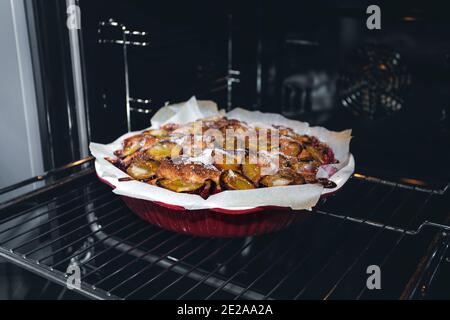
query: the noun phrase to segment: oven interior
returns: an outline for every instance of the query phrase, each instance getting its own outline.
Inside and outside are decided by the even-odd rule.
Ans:
[[[216,101],[223,108],[241,107],[266,112],[273,112],[336,130],[353,129],[352,151],[358,157],[358,166],[411,178],[448,178],[448,170],[429,170],[433,163],[444,163],[449,161],[448,134],[450,49],[447,39],[450,33],[450,26],[446,18],[434,10],[403,3],[384,5],[382,30],[367,30],[364,3],[340,7],[330,1],[276,3],[261,1],[237,2],[229,1],[180,5],[180,10],[174,10],[168,5],[131,1],[126,3],[94,1],[85,3],[85,28],[83,35],[87,44],[87,70],[89,85],[92,141],[110,142],[121,132],[148,127],[152,115],[164,104],[185,101],[194,95],[198,98]],[[385,106],[378,96],[390,99]],[[125,52],[121,41],[128,41]],[[383,113],[383,107],[395,111]],[[378,97],[369,96],[368,90]],[[100,119],[112,119],[106,123]],[[130,106],[123,108],[124,101]]]
[[[106,143],[127,131],[140,130],[149,126],[152,115],[163,105],[188,100],[193,94],[199,99],[216,101],[224,110],[238,107],[276,113],[336,130],[353,128],[352,152],[357,162],[356,173],[339,193],[319,203],[306,222],[276,233],[263,236],[231,239],[198,238],[169,232],[140,221],[109,188],[97,180],[90,157],[67,164],[67,145],[59,142],[52,147],[58,169],[52,169],[43,175],[1,190],[1,195],[26,184],[45,183],[40,189],[0,204],[0,256],[48,281],[45,288],[62,288],[55,296],[77,295],[97,299],[414,299],[449,298],[448,281],[450,275],[448,246],[450,239],[448,179],[449,147],[450,22],[444,15],[430,5],[426,7],[415,2],[382,3],[382,30],[367,30],[364,2],[348,1],[341,5],[328,1],[302,2],[231,1],[184,3],[170,4],[166,2],[79,0],[82,17],[81,39],[85,80],[88,129],[91,141]],[[369,265],[378,265],[382,273],[382,290],[368,290],[366,283]],[[81,268],[81,287],[67,290],[68,270],[74,266]],[[63,139],[70,133],[64,122],[50,116],[55,135]],[[74,150],[81,148],[74,133],[69,140]],[[41,298],[55,295],[43,289]]]

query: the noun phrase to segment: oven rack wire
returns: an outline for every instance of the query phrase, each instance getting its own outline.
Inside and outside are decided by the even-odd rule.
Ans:
[[[110,189],[97,180],[92,165],[92,158],[86,158],[42,175],[0,190],[0,195],[33,183],[47,181],[47,185],[0,205],[0,256],[55,283],[66,286],[68,266],[78,266],[81,271],[81,286],[73,289],[92,299],[212,299],[227,298],[240,299],[365,298],[378,297],[415,298],[424,296],[440,264],[446,255],[449,242],[448,207],[448,184],[433,185],[420,181],[405,184],[404,179],[390,180],[356,173],[341,191],[315,208],[306,222],[275,234],[237,239],[209,239],[176,234],[145,223],[133,215]],[[387,290],[382,293],[369,291],[365,285],[365,266],[369,263],[378,264],[391,280]],[[400,277],[397,269],[399,261],[410,266],[410,270],[403,270]]]

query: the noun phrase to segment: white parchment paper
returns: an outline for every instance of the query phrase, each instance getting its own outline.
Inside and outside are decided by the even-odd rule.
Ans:
[[[98,175],[116,188],[112,192],[120,195],[152,201],[157,201],[184,207],[189,210],[216,208],[222,208],[232,210],[237,210],[269,205],[285,207],[289,207],[295,210],[310,209],[317,203],[321,195],[334,192],[343,186],[354,171],[355,162],[353,156],[348,152],[351,138],[351,129],[340,132],[333,132],[321,127],[310,127],[307,123],[288,119],[278,114],[264,113],[237,108],[227,113],[219,109],[215,103],[210,101],[197,101],[193,96],[188,102],[163,107],[151,119],[152,128],[157,128],[166,123],[176,123],[183,124],[204,118],[220,115],[224,115],[231,119],[237,119],[253,125],[282,125],[294,129],[297,133],[313,135],[331,147],[339,163],[334,165],[338,170],[330,179],[338,185],[333,189],[324,189],[321,185],[311,184],[286,186],[234,191],[224,191],[204,199],[198,195],[173,192],[169,190],[134,180],[130,181],[119,181],[120,178],[129,176],[103,158],[108,157],[114,157],[114,151],[122,148],[122,140],[141,131],[127,133],[110,144],[90,143],[91,154],[96,158],[95,167]]]

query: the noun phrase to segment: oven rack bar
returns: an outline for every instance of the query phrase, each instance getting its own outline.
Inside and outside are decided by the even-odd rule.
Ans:
[[[422,192],[433,193],[437,194],[442,195],[448,190],[450,182],[439,187],[424,187],[429,185],[428,183],[422,180],[411,179],[403,178],[399,178],[398,181],[393,181],[377,177],[366,175],[359,173],[354,173],[352,178],[366,181],[376,183],[393,186],[401,188],[413,190]],[[403,180],[410,181],[409,183],[405,183],[399,182]]]
[[[225,281],[216,277],[212,276],[207,277],[206,273],[199,270],[194,270],[190,265],[185,265],[169,255],[167,255],[167,258],[154,255],[148,252],[143,251],[136,246],[132,246],[115,237],[111,237],[102,231],[98,232],[101,228],[96,222],[95,224],[96,218],[94,213],[87,217],[89,221],[93,222],[90,227],[93,232],[96,232],[96,236],[99,240],[104,242],[107,246],[116,248],[118,250],[133,256],[136,258],[145,260],[150,264],[139,272],[142,272],[153,265],[158,265],[165,269],[179,274],[183,276],[187,276],[191,279],[199,281],[204,279],[205,284],[215,287],[223,287],[222,289],[235,295],[241,294],[244,290],[240,285],[225,283]],[[245,299],[256,300],[261,300],[263,295],[253,291],[248,291],[243,295]],[[142,284],[147,286],[150,282]],[[141,288],[139,287],[134,290],[138,290]],[[251,243],[247,243],[248,246]],[[132,291],[129,295],[133,293]]]
[[[410,230],[399,227],[388,225],[374,221],[342,215],[332,213],[319,210],[313,210],[314,212],[323,215],[337,218],[352,222],[364,224],[387,230],[409,235],[416,235],[420,233],[424,228],[429,227],[435,228],[441,230],[442,232],[446,232],[450,231],[450,226],[444,224],[427,221],[422,222],[415,230]]]
[[[60,285],[67,288],[67,275],[57,270],[52,269],[35,263],[26,259],[24,259],[11,252],[0,247],[0,257],[5,259],[24,269],[37,274],[43,277],[48,280]],[[93,290],[91,286],[86,284],[82,282],[79,288],[72,289],[91,299],[102,300],[116,300],[119,298],[112,295],[107,295],[102,289]]]
[[[354,173],[351,179],[353,179],[396,187],[416,191],[441,195],[445,194],[449,188],[450,182],[446,183],[441,183],[441,186],[437,187],[425,181],[416,179],[398,178],[390,180],[361,173]],[[57,175],[67,173],[72,169],[77,169],[79,170],[85,168],[86,164],[92,164],[95,160],[94,156],[90,156],[85,158],[72,162],[64,166],[48,171],[43,174],[24,180],[10,186],[6,187],[0,189],[0,195],[19,189],[22,187],[32,184],[36,182],[44,181]],[[74,179],[78,178],[77,174],[67,178],[68,183],[69,182]],[[48,187],[53,188],[58,186],[50,184]],[[23,199],[21,196],[17,197],[19,201]],[[29,195],[34,195],[32,191]],[[400,181],[409,181],[408,183]]]
[[[170,298],[188,299],[197,297],[211,299],[227,297],[239,299],[284,299],[316,297],[329,298],[339,297],[349,278],[353,277],[373,251],[391,238],[378,260],[382,268],[388,268],[402,252],[401,248],[410,243],[415,249],[422,238],[440,235],[431,248],[444,248],[439,250],[424,250],[424,254],[408,264],[413,265],[423,259],[422,268],[411,270],[411,275],[420,271],[421,276],[409,277],[402,282],[405,286],[409,281],[416,285],[430,278],[446,251],[445,240],[442,230],[448,230],[446,219],[438,219],[439,215],[445,217],[448,206],[448,195],[402,187],[397,184],[378,183],[372,179],[351,179],[343,190],[317,207],[308,226],[299,225],[273,235],[240,239],[205,239],[175,234],[144,223],[134,216],[110,190],[98,181],[90,168],[68,176],[64,182],[57,180],[46,186],[45,192],[37,190],[22,197],[22,201],[14,200],[0,210],[0,255],[12,262],[63,286],[67,280],[66,270],[70,266],[78,266],[82,271],[82,286],[77,291],[88,297],[97,299]],[[326,283],[322,283],[329,275],[330,268],[344,261],[346,265]],[[368,294],[362,287],[355,291],[354,297],[363,298]],[[323,235],[318,244],[312,245],[317,234]],[[309,274],[307,282],[301,274]],[[405,287],[400,285],[399,296]],[[315,268],[310,265],[319,260]],[[261,271],[257,266],[266,266]],[[320,294],[314,291],[323,288]]]
[[[0,195],[13,191],[25,186],[38,182],[43,181],[60,173],[67,173],[71,169],[80,167],[80,166],[93,161],[94,157],[90,156],[80,160],[72,162],[64,166],[48,171],[41,175],[36,176],[19,182],[6,187],[0,189]]]
[[[314,208],[313,211],[319,214],[357,223],[361,223],[380,228],[410,235],[416,235],[424,228],[429,227],[438,229],[443,232],[450,231],[450,225],[425,220],[415,229],[407,229],[370,220],[349,216],[343,213],[330,212]],[[354,173],[354,175],[350,178],[367,182],[378,184],[409,190],[439,195],[444,195],[448,189],[449,183],[439,188],[427,188],[422,186],[429,186],[430,184],[421,180],[415,180],[403,178],[399,178],[394,181],[359,173]],[[0,195],[7,193],[33,183],[51,178],[58,174],[70,171],[70,169],[79,168],[93,162],[95,158],[91,156],[71,163],[64,166],[47,172],[43,174],[17,183],[13,185],[0,190]],[[71,182],[73,180],[92,173],[94,169],[90,169],[82,171],[59,180],[44,187],[13,199],[0,205],[0,210],[14,204],[19,203],[35,196]],[[398,182],[402,180],[407,180],[415,182],[409,184]]]

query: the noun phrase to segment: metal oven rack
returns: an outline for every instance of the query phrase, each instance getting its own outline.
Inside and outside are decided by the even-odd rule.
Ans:
[[[284,231],[262,236],[233,239],[200,238],[173,233],[145,223],[135,216],[110,189],[96,178],[90,157],[62,168],[2,190],[0,194],[37,181],[47,181],[47,185],[18,198],[0,204],[0,255],[13,263],[31,271],[65,287],[70,277],[66,274],[78,266],[81,273],[81,285],[73,290],[93,299],[333,299],[348,298],[420,298],[426,295],[428,287],[445,257],[450,238],[447,233],[450,228],[447,223],[449,198],[446,185],[429,186],[420,181],[393,181],[355,174],[340,192],[319,204],[311,214],[309,219]],[[368,265],[378,265],[382,273],[382,290],[368,290],[366,285]]]

